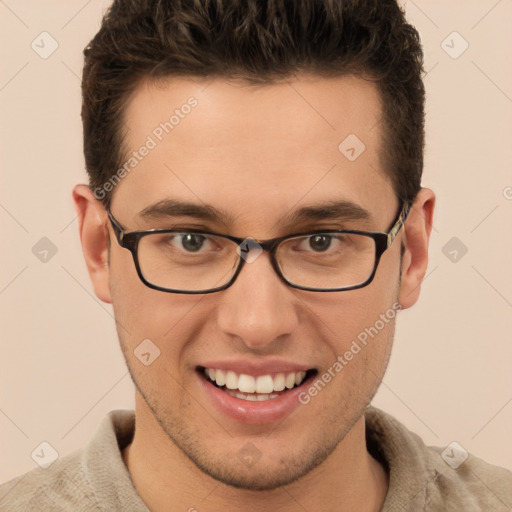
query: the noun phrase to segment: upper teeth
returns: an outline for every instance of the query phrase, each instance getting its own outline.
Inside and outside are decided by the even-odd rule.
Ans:
[[[268,374],[255,377],[247,374],[238,374],[231,370],[226,371],[218,369],[205,368],[205,374],[219,386],[225,386],[231,390],[237,389],[244,393],[259,393],[268,394],[274,391],[282,391],[286,388],[291,389],[302,382],[306,374],[304,371],[287,373],[278,373],[273,376]]]

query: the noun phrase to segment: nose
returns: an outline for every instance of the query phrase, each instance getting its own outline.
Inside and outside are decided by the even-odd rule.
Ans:
[[[262,253],[251,263],[246,262],[236,280],[229,288],[220,292],[221,296],[218,309],[218,326],[224,333],[241,340],[248,347],[254,350],[268,349],[268,346],[282,339],[294,331],[299,322],[297,300],[294,296],[293,289],[284,283],[274,271],[268,253]]]

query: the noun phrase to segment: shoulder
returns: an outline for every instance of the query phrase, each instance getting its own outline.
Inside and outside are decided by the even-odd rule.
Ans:
[[[507,511],[512,510],[512,472],[504,468],[492,465],[469,453],[459,443],[451,443],[446,447],[427,446],[418,435],[410,431],[394,417],[374,407],[369,407],[365,414],[367,429],[367,442],[369,451],[387,467],[389,475],[389,486],[388,493],[383,511],[409,510],[412,503],[417,510],[431,511]]]
[[[457,443],[451,443],[446,447],[425,447],[426,457],[431,458],[434,475],[427,488],[427,502],[433,503],[448,502],[449,506],[443,510],[461,510],[455,506],[464,504],[466,510],[475,510],[512,511],[512,472],[504,468],[490,464],[483,460],[467,452]]]
[[[0,486],[0,511],[21,512],[32,511],[45,512],[50,511],[55,512],[72,510],[76,512],[114,510],[133,511],[147,510],[139,498],[133,486],[127,469],[123,461],[121,451],[131,440],[134,430],[134,411],[117,410],[111,412],[104,418],[92,439],[83,448],[56,460],[46,468],[37,468]]]
[[[57,460],[48,468],[37,468],[0,486],[0,510],[12,512],[24,512],[32,510],[37,510],[41,512],[52,511],[86,511],[101,510],[96,503],[80,464],[82,450]]]

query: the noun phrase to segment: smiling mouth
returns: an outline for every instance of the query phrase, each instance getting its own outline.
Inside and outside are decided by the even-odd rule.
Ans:
[[[245,374],[239,374],[233,371],[228,371],[212,368],[198,367],[199,374],[211,384],[230,395],[243,400],[254,401],[265,401],[279,397],[284,394],[301,385],[307,380],[318,373],[314,368],[306,371],[275,373],[256,376]]]

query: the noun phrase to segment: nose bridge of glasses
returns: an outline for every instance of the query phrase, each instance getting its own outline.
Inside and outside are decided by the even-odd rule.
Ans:
[[[247,236],[245,239],[232,239],[237,245],[236,250],[240,258],[240,263],[234,276],[237,277],[245,263],[252,265],[256,260],[261,258],[266,253],[272,268],[280,279],[282,279],[281,272],[276,257],[276,250],[283,238],[279,238],[262,240],[257,240]]]
[[[245,260],[247,255],[248,257],[252,253],[257,253],[257,256],[263,252],[269,253],[269,257],[273,260],[277,248],[284,239],[283,237],[263,240],[250,237],[243,238],[229,237],[236,245],[236,250],[240,257]]]

